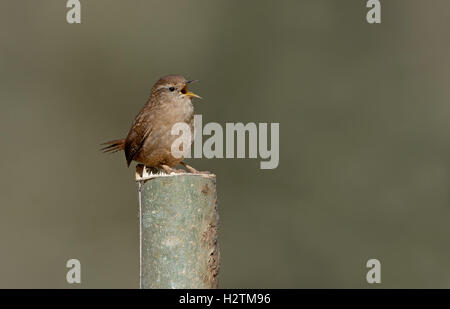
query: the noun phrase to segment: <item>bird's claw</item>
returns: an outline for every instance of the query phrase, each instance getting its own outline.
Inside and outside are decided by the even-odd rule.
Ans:
[[[211,172],[207,171],[199,171],[194,168],[183,162],[181,162],[182,165],[187,169],[188,169],[189,172],[195,174],[211,174]]]

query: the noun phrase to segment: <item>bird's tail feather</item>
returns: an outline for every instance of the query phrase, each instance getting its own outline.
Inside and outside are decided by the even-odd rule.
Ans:
[[[105,153],[114,153],[125,149],[125,139],[117,139],[119,140],[114,140],[103,143],[100,145],[108,145],[101,149],[99,149]]]

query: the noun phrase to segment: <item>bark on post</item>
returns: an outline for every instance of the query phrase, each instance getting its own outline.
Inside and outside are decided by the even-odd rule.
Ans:
[[[136,171],[136,179],[138,186],[139,213],[140,249],[140,288],[217,288],[218,284],[219,258],[219,250],[217,241],[218,217],[216,202],[215,174],[201,175],[187,173],[170,175],[160,174],[148,174],[140,164]]]

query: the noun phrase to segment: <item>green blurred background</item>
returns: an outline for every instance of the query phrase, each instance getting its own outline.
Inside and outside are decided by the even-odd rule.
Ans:
[[[220,286],[224,288],[374,288],[365,281],[367,259],[376,258],[382,262],[382,288],[450,288],[450,88],[450,2],[446,0],[410,0],[382,1],[382,25],[366,23],[366,0],[239,1],[235,0],[156,1],[82,0],[82,24],[66,24],[66,0],[1,0],[0,5],[0,134],[3,147],[0,156],[0,288],[138,288],[137,198],[133,167],[127,169],[123,154],[105,155],[98,151],[100,142],[125,136],[136,114],[146,101],[153,83],[161,76],[174,72],[201,81],[192,88],[205,98],[196,102],[196,113],[203,115],[203,122],[280,122],[280,166],[274,170],[259,170],[259,160],[235,159],[189,160],[196,168],[216,172],[219,202],[221,261]],[[82,261],[82,285],[66,284],[66,261],[72,257]]]

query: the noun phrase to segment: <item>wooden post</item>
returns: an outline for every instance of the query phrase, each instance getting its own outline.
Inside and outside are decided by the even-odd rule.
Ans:
[[[187,173],[175,174],[148,173],[142,165],[138,165],[136,169],[136,179],[138,186],[139,213],[140,249],[140,288],[217,288],[218,284],[219,258],[219,249],[217,241],[218,221],[218,215],[216,203],[216,197],[215,174],[191,174]]]

